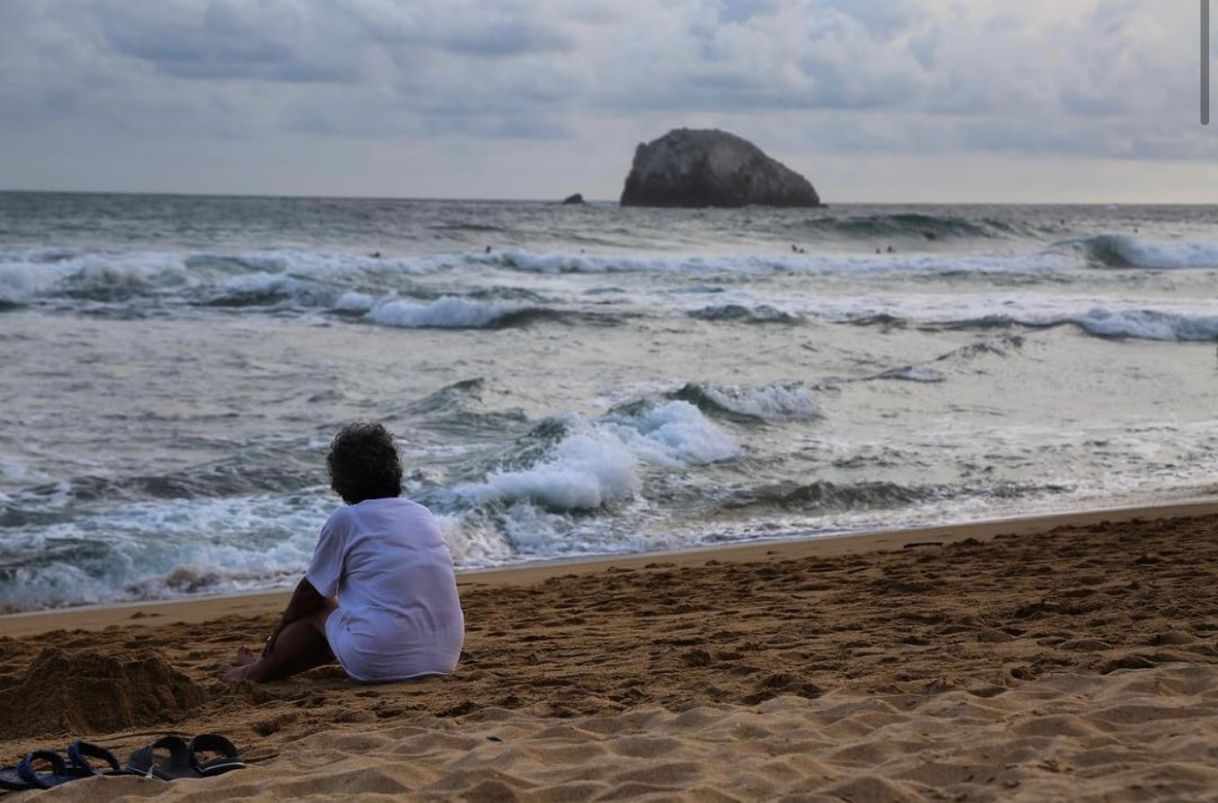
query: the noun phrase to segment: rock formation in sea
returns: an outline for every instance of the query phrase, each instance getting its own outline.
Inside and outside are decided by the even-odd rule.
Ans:
[[[752,204],[793,207],[820,206],[819,196],[808,180],[765,154],[756,146],[741,137],[716,129],[675,129],[652,142],[638,145],[621,198],[622,206],[695,207],[738,207]]]
[[[581,193],[576,193],[565,197],[561,203],[564,205],[575,205],[584,204],[585,201]]]

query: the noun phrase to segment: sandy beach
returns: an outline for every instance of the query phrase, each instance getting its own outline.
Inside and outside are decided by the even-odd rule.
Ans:
[[[242,643],[256,644],[269,629],[285,595],[270,594],[0,617],[0,759],[9,764],[28,750],[86,736],[125,756],[160,733],[223,732],[245,752],[251,768],[214,779],[165,783],[134,777],[93,779],[34,794],[53,799],[110,800],[165,795],[191,799],[374,796],[491,800],[677,799],[906,800],[931,799],[1207,799],[1218,785],[1218,610],[1210,596],[1218,566],[1218,503],[1198,503],[789,543],[779,543],[468,574],[461,581],[469,632],[461,665],[452,677],[376,687],[354,686],[335,668],[323,668],[283,683],[227,688],[212,673]]]

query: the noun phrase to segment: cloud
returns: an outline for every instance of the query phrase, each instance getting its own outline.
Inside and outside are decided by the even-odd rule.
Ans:
[[[991,153],[1121,159],[1212,159],[1218,152],[1214,135],[1196,125],[1195,8],[1149,0],[634,0],[341,0],[166,0],[136,4],[120,0],[31,0],[0,5],[0,147],[52,127],[87,146],[90,137],[216,137],[267,149],[298,135],[356,142],[409,140],[413,147],[440,147],[446,137],[466,143],[569,140],[571,148],[607,147],[611,137],[650,137],[681,124],[719,125],[762,135],[785,153],[869,154]]]
[[[237,0],[210,0],[204,3],[185,0],[160,0],[151,4],[133,4],[119,0],[105,0],[94,7],[98,27],[115,54],[141,61],[170,77],[190,79],[241,79],[292,82],[354,82],[361,79],[360,32],[342,12],[317,16],[311,5],[293,0],[264,0],[254,3]]]

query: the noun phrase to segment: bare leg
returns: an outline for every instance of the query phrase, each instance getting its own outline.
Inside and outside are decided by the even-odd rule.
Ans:
[[[259,657],[245,647],[239,648],[235,664],[219,672],[220,679],[232,683],[248,680],[255,682],[266,682],[282,679],[334,661],[334,657],[325,635],[325,620],[336,606],[332,603],[314,613],[292,622],[281,631],[267,654]]]

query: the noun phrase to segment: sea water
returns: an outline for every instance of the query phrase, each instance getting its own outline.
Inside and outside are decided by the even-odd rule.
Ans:
[[[666,210],[506,202],[0,193],[0,607],[6,610],[259,589],[294,583],[308,561],[318,528],[339,500],[328,488],[323,462],[330,437],[347,420],[381,420],[396,434],[405,460],[407,493],[438,513],[459,567],[840,533],[1199,497],[1218,493],[1218,207],[901,206],[838,205],[814,210]]]

